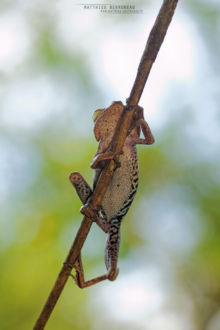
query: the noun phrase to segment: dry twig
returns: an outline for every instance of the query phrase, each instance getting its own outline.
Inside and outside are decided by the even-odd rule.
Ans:
[[[112,147],[112,152],[117,152],[121,151],[131,123],[135,108],[139,101],[152,66],[155,60],[168,28],[175,10],[178,0],[164,0],[156,20],[150,34],[140,62],[136,78],[125,108],[123,115],[121,117],[121,122],[118,130],[113,140]],[[90,229],[92,224],[92,220],[84,216],[83,220],[78,231],[75,239],[72,245],[60,272],[43,309],[34,327],[34,330],[44,329],[45,325],[47,322],[64,287],[66,282],[79,255]],[[99,205],[101,205],[102,199],[107,189],[114,171],[115,165],[114,159],[106,162],[106,164],[101,174],[91,199],[91,205],[95,208]]]

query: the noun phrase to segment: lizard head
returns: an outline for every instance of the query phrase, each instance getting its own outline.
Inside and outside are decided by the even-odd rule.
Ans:
[[[93,115],[94,125],[94,132],[96,140],[99,141],[99,147],[98,152],[102,152],[106,151],[109,147],[114,135],[120,120],[120,118],[124,108],[123,104],[120,102],[114,102],[110,107],[103,109],[96,109]]]

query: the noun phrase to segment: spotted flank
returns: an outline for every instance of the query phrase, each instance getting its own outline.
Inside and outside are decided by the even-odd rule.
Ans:
[[[136,193],[138,185],[138,180],[135,181],[137,182],[132,183],[131,188],[132,188],[129,195],[128,199],[124,202],[123,206],[114,218],[112,218],[110,224],[110,228],[107,240],[105,255],[105,261],[107,269],[114,266],[115,263],[115,267],[116,269],[117,262],[117,258],[119,250],[120,240],[120,228],[121,222],[126,213],[127,213]]]
[[[128,211],[132,203],[137,190],[138,184],[138,170],[137,159],[135,156],[131,164],[131,180],[130,189],[131,187],[128,197],[124,202],[121,208],[117,213],[116,216],[112,217],[110,220],[110,228],[108,234],[105,253],[105,261],[107,269],[117,269],[117,258],[119,250],[120,242],[120,229],[121,221]]]
[[[129,195],[127,199],[124,202],[122,207],[114,218],[111,219],[111,224],[118,223],[120,223],[128,211],[133,201],[135,195],[137,191],[138,185],[138,173],[137,170],[134,174],[131,186],[131,190]]]

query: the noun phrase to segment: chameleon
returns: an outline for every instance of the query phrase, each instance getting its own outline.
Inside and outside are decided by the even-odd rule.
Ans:
[[[96,212],[95,221],[102,230],[107,234],[107,238],[105,252],[105,262],[107,270],[107,274],[88,281],[84,281],[84,273],[80,254],[74,266],[77,275],[73,276],[78,286],[83,288],[99,282],[105,279],[112,281],[116,279],[119,271],[117,266],[120,242],[120,228],[122,220],[128,211],[131,205],[137,190],[139,177],[138,160],[136,146],[138,144],[150,145],[154,143],[154,138],[148,125],[144,118],[143,108],[137,105],[133,116],[131,126],[119,157],[119,162],[116,162],[116,168],[112,178],[104,196],[100,207]],[[94,113],[93,117],[94,123],[94,134],[97,141],[99,142],[97,152],[92,161],[91,166],[95,171],[93,181],[93,190],[79,172],[74,172],[70,174],[70,180],[83,204],[89,205],[89,199],[95,189],[98,179],[106,161],[110,159],[114,159],[115,155],[111,150],[111,144],[119,123],[124,107],[123,102],[117,101],[105,109],[97,109]],[[142,131],[144,138],[140,138],[140,131]]]

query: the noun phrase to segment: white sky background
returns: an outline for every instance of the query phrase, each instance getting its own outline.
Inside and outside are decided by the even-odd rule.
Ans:
[[[98,107],[108,106],[113,100],[125,100],[129,95],[136,73],[137,67],[145,45],[146,39],[159,8],[160,1],[154,2],[152,8],[147,8],[142,15],[135,16],[133,21],[113,21],[111,16],[99,15],[98,11],[87,11],[76,5],[71,1],[59,1],[51,13],[57,15],[58,23],[55,32],[61,45],[71,54],[76,46],[89,55],[88,60],[92,67],[99,87],[103,90],[106,104],[99,104],[99,100],[91,106]],[[219,138],[219,130],[216,126],[214,117],[217,110],[212,102],[213,86],[211,81],[203,87],[199,82],[210,72],[205,48],[195,26],[179,4],[178,8],[158,57],[152,71],[140,103],[146,109],[146,116],[154,132],[158,130],[169,122],[171,111],[164,108],[175,84],[182,86],[184,96],[186,91],[193,90],[200,95],[194,99],[174,98],[174,103],[192,103],[197,119],[196,125],[190,128],[188,133],[192,137],[196,135],[208,140],[212,147],[211,152],[216,149]],[[24,64],[32,51],[32,36],[25,21],[24,12],[29,9],[26,3],[27,8],[19,7],[4,14],[0,22],[0,43],[5,45],[0,50],[0,72],[7,77],[5,85],[1,87],[1,100],[0,127],[7,131],[13,130],[17,135],[21,130],[33,131],[54,113],[61,113],[69,98],[48,76],[41,72],[21,77],[18,73],[19,65]],[[104,302],[102,312],[103,324],[97,325],[101,330],[108,317],[124,322],[128,314],[132,323],[138,317],[140,321],[138,329],[167,330],[180,330],[184,315],[175,314],[171,315],[164,310],[159,321],[157,312],[167,297],[166,289],[162,288],[159,276],[160,270],[145,265],[139,270],[127,270],[127,275],[120,274],[120,278],[110,288],[102,286],[96,292],[96,300]],[[6,167],[8,160],[7,151],[11,150],[7,143],[3,142],[0,145],[1,159],[0,166],[1,194],[8,192],[8,176]],[[21,156],[15,152],[10,165],[11,173],[21,162]],[[49,13],[52,9],[51,4],[41,3]],[[146,317],[150,317],[151,323],[145,326]],[[29,6],[40,6],[40,1]],[[93,304],[93,288],[91,294],[91,304]],[[201,100],[201,94],[205,95],[205,100]],[[143,279],[143,272],[147,274]],[[27,159],[24,164],[29,164]]]
[[[61,46],[65,48],[70,54],[77,48],[86,54],[99,87],[105,94],[105,104],[100,104],[100,100],[93,101],[90,109],[107,106],[114,100],[125,100],[129,95],[136,73],[138,64],[146,42],[146,38],[151,28],[160,5],[159,1],[153,3],[153,7],[147,7],[143,14],[135,15],[133,21],[121,21],[109,15],[100,15],[98,11],[86,10],[69,0],[62,0],[52,9],[51,4],[43,5],[46,12],[57,17],[57,26],[54,32]],[[214,143],[219,136],[219,131],[214,119],[216,111],[213,100],[213,82],[201,86],[200,82],[209,72],[207,56],[200,36],[193,21],[184,12],[179,4],[176,14],[152,70],[140,102],[145,109],[147,118],[151,124],[154,132],[158,130],[166,124],[170,117],[170,109],[164,109],[164,104],[173,93],[175,85],[182,86],[183,95],[173,100],[174,104],[192,104],[197,115],[197,122],[195,127],[189,128],[188,134],[195,135],[200,135]],[[10,78],[2,88],[2,107],[1,122],[7,126],[35,131],[40,123],[55,113],[62,115],[63,110],[70,101],[70,96],[66,94],[53,78],[42,72],[37,73],[33,76],[26,75],[22,78],[18,73],[19,65],[25,63],[32,51],[32,36],[25,19],[24,14],[35,7],[40,6],[41,2],[36,2],[35,6],[31,4],[9,11],[3,15],[0,24],[0,42],[5,45],[0,49],[0,71]],[[205,98],[186,99],[187,91],[193,91],[194,95],[202,93]],[[76,104],[80,103],[77,94],[73,96]],[[207,127],[211,129],[212,135]]]
[[[87,54],[91,54],[88,58],[94,68],[100,87],[113,94],[105,97],[111,102],[111,95],[117,99],[125,99],[129,94],[136,72],[139,61],[149,32],[158,9],[155,5],[153,9],[145,11],[143,15],[138,15],[134,25],[130,21],[121,23],[117,20],[112,22],[111,16],[106,15],[106,21],[97,11],[85,10],[80,6],[75,6],[68,1],[61,1],[56,9],[58,17],[57,31],[54,31],[58,36],[62,45],[71,52],[77,47],[82,49]],[[189,85],[196,76],[197,64],[197,58],[201,52],[198,48],[198,44],[194,47],[193,37],[199,39],[195,34],[192,23],[182,15],[174,19],[158,56],[156,64],[153,68],[153,72],[150,76],[146,90],[143,94],[141,102],[148,110],[148,116],[156,116],[161,100],[166,93],[168,88],[177,81],[179,83],[183,82]],[[31,50],[31,35],[25,24],[22,12],[15,12],[4,14],[0,24],[0,38],[4,46],[0,51],[0,70],[7,73],[12,70],[26,58]],[[31,112],[32,121],[38,120],[39,112],[45,113],[44,104],[39,104],[36,111]],[[33,86],[36,94],[42,85],[48,92],[47,82],[40,81],[39,86]],[[49,90],[47,99],[40,100],[46,103],[50,101],[56,93]],[[32,96],[35,102],[28,101],[29,105],[36,103],[36,95],[32,95],[28,91],[27,97]],[[18,118],[22,107],[18,104]],[[40,78],[36,77],[36,84]],[[132,32],[127,33],[130,27]],[[24,121],[28,120],[22,116]]]

